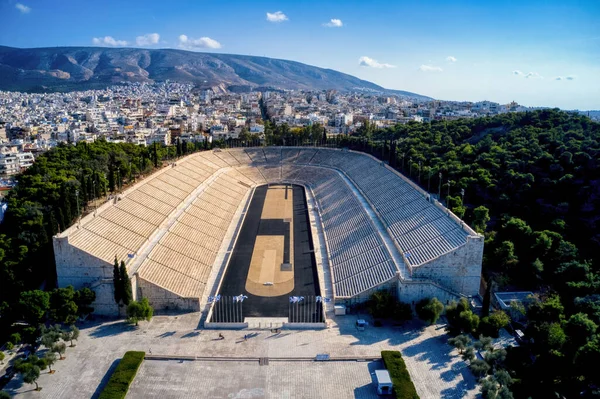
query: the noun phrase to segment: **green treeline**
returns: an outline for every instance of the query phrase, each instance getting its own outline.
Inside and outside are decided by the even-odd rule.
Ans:
[[[599,395],[600,377],[594,364],[600,357],[600,212],[600,125],[584,116],[555,109],[501,115],[493,117],[424,123],[412,123],[381,129],[368,122],[352,137],[325,138],[310,134],[314,128],[269,127],[271,143],[291,145],[298,143],[343,147],[370,153],[401,171],[424,189],[441,198],[454,213],[463,218],[486,238],[483,271],[486,281],[497,290],[529,290],[541,293],[526,310],[528,322],[524,327],[526,338],[533,339],[531,344],[509,351],[504,364],[514,380],[511,389],[516,397],[544,398]]]
[[[503,365],[514,380],[511,389],[516,398],[576,397],[599,397],[600,378],[595,363],[600,357],[600,212],[600,125],[583,116],[552,109],[478,119],[402,125],[383,130],[369,125],[361,129],[360,138],[350,138],[336,144],[368,152],[387,161],[434,194],[439,194],[452,210],[485,235],[484,278],[498,290],[530,290],[542,293],[529,305],[524,332],[531,343],[509,351]]]
[[[178,140],[177,145],[168,147],[157,145],[144,147],[131,144],[111,143],[101,140],[93,143],[63,144],[40,156],[34,165],[18,176],[18,184],[6,198],[7,208],[4,220],[0,226],[0,320],[3,325],[20,318],[20,314],[6,317],[14,303],[18,302],[20,292],[37,288],[44,282],[51,288],[55,279],[55,268],[52,244],[52,236],[72,225],[86,211],[93,211],[94,200],[98,199],[98,205],[102,204],[111,193],[115,193],[141,176],[150,173],[156,168],[162,166],[162,161],[206,148],[207,142],[187,143]]]

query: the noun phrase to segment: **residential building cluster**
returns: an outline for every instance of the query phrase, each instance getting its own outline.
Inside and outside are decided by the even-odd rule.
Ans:
[[[319,124],[326,127],[328,134],[352,134],[368,120],[376,126],[383,127],[412,121],[427,122],[432,120],[466,118],[526,110],[515,103],[503,105],[487,101],[475,103],[442,101],[410,101],[404,98],[371,94],[341,93],[334,91],[279,91],[232,93],[216,92],[210,89],[200,89],[191,84],[167,82],[151,84],[139,83],[114,86],[106,89],[63,93],[47,93],[41,94],[0,91],[0,176],[14,175],[32,164],[36,155],[62,142],[92,141],[102,138],[112,142],[125,142],[143,145],[175,143],[177,138],[190,141],[237,138],[246,133],[263,139],[264,131],[262,118],[264,110],[271,121],[278,124],[286,123],[292,127]]]

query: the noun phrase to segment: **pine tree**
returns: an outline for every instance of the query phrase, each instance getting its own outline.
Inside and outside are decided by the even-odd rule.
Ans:
[[[121,298],[124,304],[127,305],[131,302],[133,298],[132,295],[132,291],[131,282],[126,269],[125,262],[121,260],[120,273],[119,271],[120,276],[121,292],[122,297]]]

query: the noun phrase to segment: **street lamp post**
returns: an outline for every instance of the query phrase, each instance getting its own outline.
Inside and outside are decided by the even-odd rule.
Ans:
[[[438,200],[441,201],[441,192],[442,178],[442,174],[440,171],[438,175],[439,179],[438,196]]]

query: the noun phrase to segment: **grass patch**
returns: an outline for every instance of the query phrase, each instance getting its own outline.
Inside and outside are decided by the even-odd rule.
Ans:
[[[393,385],[393,389],[395,394],[398,399],[419,399],[417,392],[408,372],[404,361],[399,351],[382,351],[381,353],[384,364],[390,375]]]
[[[114,371],[105,387],[99,396],[99,399],[124,399],[128,391],[128,389],[136,374],[145,356],[145,352],[131,351],[127,351]]]

